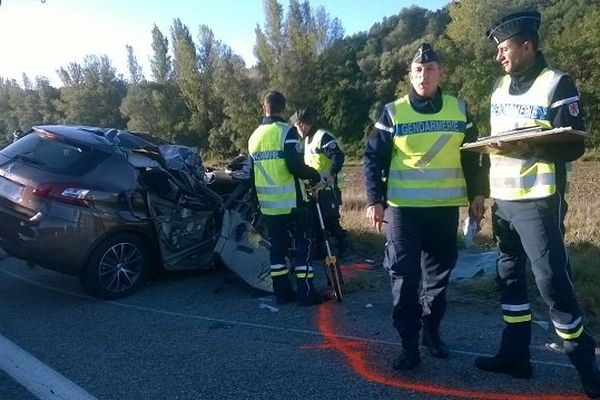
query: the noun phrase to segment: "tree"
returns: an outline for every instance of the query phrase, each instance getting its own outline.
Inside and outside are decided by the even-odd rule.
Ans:
[[[9,135],[15,130],[19,129],[24,131],[28,130],[33,126],[45,123],[55,123],[59,121],[60,117],[57,112],[56,106],[59,96],[58,90],[50,86],[49,81],[43,77],[37,77],[35,88],[30,81],[22,87],[14,80],[4,80],[0,79],[0,129],[4,134],[6,140],[0,138],[0,141],[5,141],[9,139]]]
[[[168,52],[168,39],[164,36],[155,24],[152,31],[152,45],[153,55],[150,61],[153,81],[164,85],[169,80],[172,69],[171,58]]]
[[[226,63],[232,58],[232,52],[230,48],[216,39],[212,30],[206,24],[199,27],[198,43],[198,65],[201,83],[199,87],[200,92],[199,94],[206,108],[210,124],[212,128],[218,127],[222,124],[225,117],[223,109],[224,105],[222,99],[215,92],[215,76],[218,69],[224,67],[224,62]],[[232,81],[231,84],[236,84]]]
[[[14,108],[15,116],[19,122],[21,129],[25,131],[30,129],[31,127],[43,123],[43,117],[40,111],[41,107],[40,100],[37,93],[32,89],[29,90],[23,90],[13,94],[11,101]]]
[[[126,124],[124,119],[120,112],[120,105],[126,93],[126,85],[121,75],[117,76],[116,72],[107,56],[99,56],[89,55],[84,58],[83,65],[72,63],[66,68],[62,67],[57,71],[64,85],[61,92],[61,98],[58,108],[63,115],[65,123],[84,124],[120,128],[124,128]]]
[[[23,88],[26,90],[31,90],[33,89],[33,85],[27,74],[23,73],[22,76]]]
[[[597,27],[600,22],[600,4],[582,0],[574,1],[557,1],[551,6],[543,10],[542,18],[548,25],[546,30],[547,34],[543,41],[545,50],[549,63],[557,68],[566,72],[574,79],[581,93],[583,112],[586,122],[586,130],[594,135],[590,143],[593,147],[600,145],[600,91],[600,72],[597,67],[600,62],[600,39],[596,33]]]
[[[313,12],[308,1],[290,0],[287,14],[283,20],[283,9],[277,0],[265,0],[264,4],[266,17],[264,30],[259,27],[255,30],[257,38],[255,53],[258,59],[258,67],[264,80],[263,87],[282,91],[288,99],[290,109],[302,106],[320,106],[317,102],[319,90],[318,83],[318,57],[343,36],[343,31],[338,19],[331,19],[325,10],[321,7]]]
[[[170,142],[175,142],[186,133],[185,126],[182,122],[190,120],[188,111],[176,86],[169,83],[163,85],[153,82],[142,82],[144,83],[129,86],[128,92],[122,103],[121,111],[128,120],[127,126],[128,130],[146,132]]]
[[[62,119],[57,107],[60,100],[60,90],[51,86],[48,78],[39,75],[36,79],[35,89],[36,89],[39,100],[40,111],[43,123],[50,124],[54,124],[59,123]]]
[[[221,125],[212,129],[209,138],[211,153],[216,158],[225,158],[247,152],[247,142],[256,125],[260,111],[259,102],[256,96],[257,89],[248,75],[243,59],[237,55],[233,54],[229,48],[225,48],[221,53],[214,78],[213,91],[220,100],[224,117]]]
[[[372,125],[369,118],[369,111],[376,100],[374,87],[368,80],[359,66],[357,53],[364,47],[367,39],[366,33],[361,33],[337,42],[320,56],[319,64],[321,72],[319,82],[320,124],[332,130],[346,145],[343,149],[348,152],[350,143],[357,143],[356,147],[360,147],[360,140]]]
[[[142,69],[137,60],[134,53],[133,47],[129,45],[126,45],[127,55],[127,63],[130,76],[130,83],[137,84],[145,80]]]
[[[187,27],[179,19],[175,19],[171,30],[172,42],[174,57],[174,78],[184,101],[190,113],[190,119],[187,125],[187,132],[184,133],[181,139],[186,143],[205,148],[208,142],[208,133],[211,127],[210,125],[208,109],[202,96],[202,81],[198,67],[198,59],[195,44]]]
[[[13,131],[17,129],[23,129],[20,125],[16,112],[17,102],[22,96],[23,90],[14,79],[10,80],[0,78],[0,127],[4,133],[5,138],[4,141],[6,142]]]

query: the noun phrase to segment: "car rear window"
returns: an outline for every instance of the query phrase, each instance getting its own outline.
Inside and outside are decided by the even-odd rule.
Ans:
[[[109,156],[109,153],[97,150],[89,146],[76,143],[56,135],[33,132],[11,144],[0,151],[3,155],[48,172],[59,174],[76,176],[84,174],[92,169]]]

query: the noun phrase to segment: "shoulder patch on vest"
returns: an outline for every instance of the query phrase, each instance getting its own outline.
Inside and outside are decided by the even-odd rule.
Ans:
[[[568,105],[569,113],[574,117],[580,116],[579,115],[579,109],[578,102],[575,102]]]

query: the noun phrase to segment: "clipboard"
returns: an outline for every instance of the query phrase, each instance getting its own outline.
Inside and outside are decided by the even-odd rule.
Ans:
[[[460,150],[471,151],[481,153],[493,154],[499,151],[489,146],[494,143],[513,142],[525,141],[534,145],[538,143],[561,143],[579,141],[592,136],[584,131],[572,129],[571,127],[564,127],[549,129],[545,129],[541,127],[532,127],[534,128],[519,129],[502,133],[496,135],[479,138],[476,142],[465,143]]]

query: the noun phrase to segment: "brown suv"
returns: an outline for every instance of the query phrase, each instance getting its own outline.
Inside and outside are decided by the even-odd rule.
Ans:
[[[0,151],[0,244],[9,254],[57,271],[79,276],[84,288],[97,297],[109,299],[124,296],[133,292],[143,283],[152,267],[160,267],[170,271],[204,267],[212,261],[217,247],[232,248],[219,243],[225,210],[243,206],[243,219],[236,211],[237,221],[243,225],[235,240],[240,240],[256,210],[248,179],[225,178],[225,185],[208,184],[207,174],[196,152],[184,146],[158,146],[127,131],[79,126],[40,126]],[[256,248],[261,269],[268,268],[268,251]]]

